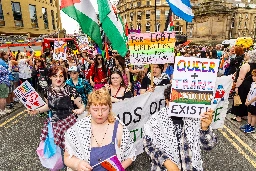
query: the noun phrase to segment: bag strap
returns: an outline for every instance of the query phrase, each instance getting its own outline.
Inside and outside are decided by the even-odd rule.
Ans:
[[[114,97],[115,99],[117,95],[121,88],[121,86],[120,86],[117,91]]]

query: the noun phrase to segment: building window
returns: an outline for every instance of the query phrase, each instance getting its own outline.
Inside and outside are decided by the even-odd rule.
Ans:
[[[174,16],[174,20],[180,20],[180,17],[179,17],[175,15]]]
[[[176,26],[174,26],[174,31],[179,34],[182,34],[182,27],[178,25]]]
[[[138,23],[137,26],[137,30],[141,30],[141,23]]]
[[[160,10],[156,10],[156,19],[159,20],[160,20],[160,17],[161,13],[160,15],[161,11]]]
[[[146,20],[150,20],[150,11],[148,11],[150,10],[146,11]]]
[[[245,20],[244,27],[245,28],[247,28],[247,22]]]
[[[156,0],[156,5],[161,5],[161,0]]]
[[[147,22],[146,27],[146,32],[150,32],[150,24],[151,23]]]
[[[167,20],[169,15],[169,10],[166,10],[165,13],[165,20]]]
[[[131,22],[130,27],[130,29],[133,30],[133,24]]]
[[[22,16],[21,7],[19,2],[10,2],[12,3],[12,7],[13,15],[15,26],[23,27],[23,23]]]
[[[52,10],[51,10],[52,24],[53,30],[56,30],[55,19],[54,15],[54,11]]]
[[[151,1],[147,1],[146,4],[148,6],[152,5],[151,4]]]
[[[130,13],[130,21],[133,21],[133,13]]]
[[[0,1],[0,26],[4,26],[5,25],[3,12],[1,0]]]
[[[137,14],[137,20],[141,20],[142,16],[142,12],[140,11],[138,11]]]
[[[50,0],[50,3],[53,3],[53,0]]]
[[[137,7],[140,7],[141,6],[141,2],[139,0],[137,3]]]
[[[44,26],[45,29],[49,29],[48,22],[47,9],[43,7],[42,8],[42,12],[43,16]]]
[[[232,28],[234,28],[235,24],[234,20],[233,22],[232,20],[231,27]]]
[[[30,14],[31,24],[32,28],[38,28],[38,23],[36,10],[36,6],[34,5],[29,5],[29,10]]]
[[[157,32],[160,32],[160,23],[157,23]]]

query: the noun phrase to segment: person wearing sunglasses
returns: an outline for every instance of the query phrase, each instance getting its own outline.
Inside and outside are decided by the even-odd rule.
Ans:
[[[107,78],[109,74],[108,74],[109,72],[104,63],[104,62],[103,58],[101,54],[97,54],[94,60],[94,64],[91,67],[89,73],[90,83],[94,88],[96,90],[102,88],[106,84],[108,80]]]

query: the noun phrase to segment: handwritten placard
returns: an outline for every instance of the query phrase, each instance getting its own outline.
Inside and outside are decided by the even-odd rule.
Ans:
[[[157,64],[174,63],[174,49],[176,40],[175,39],[175,33],[173,32],[165,32],[161,33],[149,33],[131,34],[129,35],[129,39],[128,43],[130,51],[130,58],[131,64],[138,65],[153,64]]]
[[[89,49],[89,42],[87,37],[85,36],[79,36],[78,40],[79,44],[79,50],[82,51],[88,49]]]
[[[63,59],[61,60],[66,60],[67,44],[67,42],[61,41],[54,41],[54,51],[53,58],[54,60],[58,60]]]
[[[32,110],[36,109],[44,105],[45,105],[45,103],[39,95],[31,85],[28,81],[26,81],[19,86],[13,91],[15,94],[24,105],[27,109]]]
[[[216,79],[217,77],[217,73],[219,65],[219,59],[192,58],[194,57],[180,57],[176,58],[172,83],[171,103],[169,109],[169,114],[173,116],[184,117],[188,117],[199,118],[201,113],[207,111],[208,108],[211,108],[211,102],[213,98]]]

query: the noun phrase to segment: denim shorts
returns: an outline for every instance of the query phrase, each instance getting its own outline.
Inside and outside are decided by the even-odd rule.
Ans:
[[[12,75],[14,79],[13,82],[18,82],[19,80],[19,72],[12,72]]]

